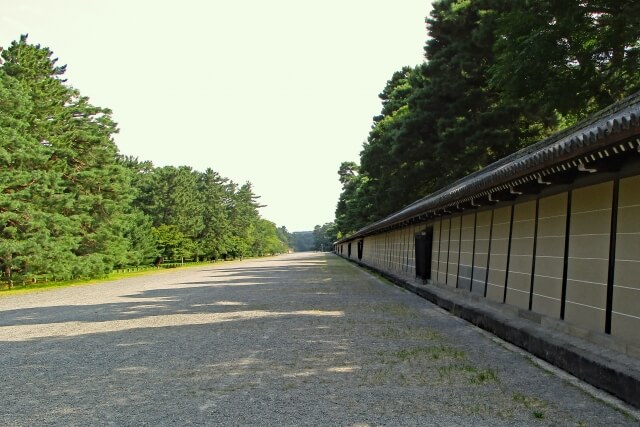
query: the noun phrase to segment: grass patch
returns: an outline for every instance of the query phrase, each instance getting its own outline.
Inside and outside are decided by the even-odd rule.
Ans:
[[[432,359],[436,360],[441,359],[464,359],[466,356],[465,352],[457,349],[456,348],[443,345],[439,345],[441,346],[437,346],[429,348],[429,355]]]
[[[4,296],[43,291],[51,289],[69,287],[88,285],[106,282],[131,277],[147,275],[159,272],[158,270],[144,270],[144,271],[120,273],[113,273],[106,277],[93,279],[83,279],[63,281],[58,281],[42,282],[33,284],[19,285],[15,285],[11,288],[0,289],[0,297]]]
[[[407,327],[402,329],[398,328],[389,328],[384,330],[380,334],[383,338],[390,339],[412,339],[429,341],[442,339],[442,335],[428,328],[421,328]]]
[[[209,262],[202,262],[200,263],[190,263],[183,266],[172,267],[168,269],[160,268],[162,269],[151,268],[142,270],[134,271],[113,272],[106,277],[90,279],[80,279],[61,281],[53,281],[33,283],[15,285],[11,288],[0,289],[0,297],[19,294],[44,291],[59,288],[90,285],[112,281],[126,278],[156,274],[164,272],[168,272],[174,270],[212,264]]]
[[[498,382],[499,380],[497,373],[492,369],[479,369],[474,366],[467,363],[461,363],[457,364],[451,364],[438,368],[438,372],[441,378],[446,378],[451,381],[453,374],[462,374],[468,377],[471,384],[480,385],[491,381]]]
[[[418,348],[404,349],[394,352],[394,356],[404,361],[410,359],[414,359],[429,353],[429,348],[419,347]]]
[[[451,364],[438,368],[438,372],[441,378],[446,378],[450,381],[452,378],[452,374],[457,373],[467,373],[476,371],[473,366],[466,364]]]
[[[482,370],[476,371],[469,381],[473,384],[480,384],[491,381],[498,381],[498,376],[495,370],[489,368]]]
[[[417,347],[399,350],[394,352],[393,355],[397,358],[403,361],[419,358],[428,358],[433,360],[448,359],[464,359],[467,355],[462,351],[455,348],[443,345],[431,347]]]
[[[386,368],[379,369],[375,371],[367,377],[367,380],[365,384],[370,385],[377,386],[385,384],[390,380],[398,377],[392,373],[394,372],[392,370],[390,367],[384,367]]]
[[[414,314],[414,311],[403,304],[385,303],[387,304],[381,304],[376,307],[375,311],[396,316],[403,317],[409,316]]]
[[[520,404],[526,408],[531,410],[532,416],[537,419],[545,419],[545,413],[543,409],[546,408],[547,404],[546,402],[542,400],[535,397],[526,395],[526,394],[515,392],[512,397],[514,401]]]
[[[545,416],[544,412],[538,410],[534,410],[532,413],[533,417],[539,419],[543,419]]]

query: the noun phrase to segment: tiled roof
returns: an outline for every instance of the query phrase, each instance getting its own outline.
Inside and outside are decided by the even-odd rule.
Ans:
[[[576,161],[589,153],[610,147],[617,153],[616,145],[622,140],[634,136],[640,135],[640,92],[631,96],[566,129],[510,155],[435,192],[413,203],[381,220],[366,226],[353,235],[341,240],[346,241],[378,231],[439,209],[445,208],[481,195],[486,195],[494,190],[502,189],[528,181],[554,167],[569,164],[577,165]],[[622,151],[627,149],[622,145]]]

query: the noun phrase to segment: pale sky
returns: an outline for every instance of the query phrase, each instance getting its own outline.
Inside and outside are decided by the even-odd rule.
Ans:
[[[340,190],[337,171],[341,161],[358,161],[362,145],[381,106],[378,96],[393,73],[403,66],[422,63],[426,33],[424,21],[429,12],[431,0],[238,0],[234,1],[202,0],[0,0],[0,47],[28,32],[30,42],[50,47],[61,64],[67,64],[67,81],[96,105],[112,109],[121,132],[114,137],[121,153],[152,161],[156,166],[187,165],[203,172],[208,167],[237,182],[251,181],[265,208],[260,209],[262,216],[292,231],[312,230],[314,225],[332,221]]]

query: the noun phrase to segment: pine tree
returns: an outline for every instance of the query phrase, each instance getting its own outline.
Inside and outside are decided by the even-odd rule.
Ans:
[[[536,1],[527,0],[513,3],[508,11],[497,19],[499,37],[495,43],[496,62],[492,67],[492,85],[501,91],[506,102],[525,106],[531,118],[551,127],[570,124],[640,89],[640,3],[634,0]]]
[[[226,199],[226,188],[228,180],[222,177],[216,172],[209,168],[203,173],[199,174],[198,179],[198,190],[202,197],[203,203],[203,227],[198,237],[200,245],[200,252],[207,257],[214,260],[220,258],[223,254],[227,253],[229,242],[231,232],[227,209],[225,205]]]
[[[47,252],[49,270],[61,277],[102,275],[110,271],[114,265],[126,262],[128,242],[124,236],[126,225],[125,213],[130,203],[130,189],[127,172],[117,161],[117,148],[112,138],[117,129],[111,118],[111,110],[94,106],[75,89],[66,85],[62,77],[67,67],[56,65],[57,61],[49,49],[29,44],[25,35],[13,44],[2,52],[5,72],[19,81],[25,89],[33,106],[26,119],[29,125],[29,135],[48,149],[50,154],[46,164],[46,170],[61,177],[50,189],[50,196],[44,201],[43,210],[47,212],[47,226],[50,231],[49,247]]]
[[[48,147],[41,144],[29,133],[28,117],[33,106],[26,92],[20,83],[0,69],[0,264],[4,279],[10,283],[14,280],[22,280],[47,270],[46,259],[42,256],[49,240],[49,232],[47,228],[47,213],[42,211],[43,198],[50,192],[50,186],[55,184],[55,175],[48,172],[45,166],[50,153]]]
[[[228,192],[231,202],[228,206],[228,215],[230,220],[231,230],[231,235],[229,247],[231,256],[243,258],[250,254],[251,249],[256,239],[255,233],[257,224],[259,217],[258,208],[262,206],[257,202],[258,196],[254,194],[251,182],[248,182],[239,187],[231,181],[228,187]]]

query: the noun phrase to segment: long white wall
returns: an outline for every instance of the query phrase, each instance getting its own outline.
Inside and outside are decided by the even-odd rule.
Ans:
[[[558,193],[458,214],[365,237],[351,242],[351,259],[358,260],[357,240],[363,240],[361,263],[409,279],[416,278],[415,235],[429,228],[434,229],[431,249],[430,282],[467,290],[495,301],[566,321],[586,329],[605,333],[635,344],[640,344],[640,190],[640,175],[579,187]],[[336,253],[348,257],[348,242],[336,246]]]

